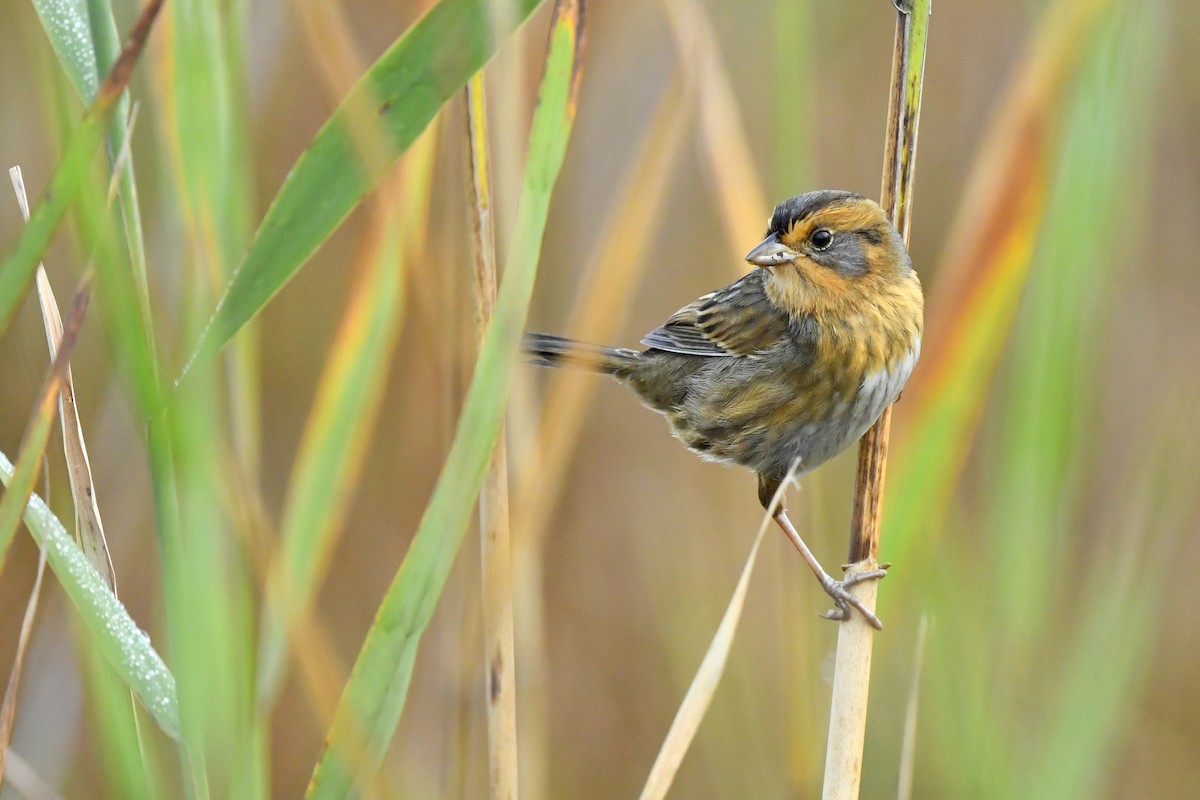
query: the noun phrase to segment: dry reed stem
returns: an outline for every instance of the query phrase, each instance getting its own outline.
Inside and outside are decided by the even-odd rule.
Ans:
[[[908,245],[914,167],[930,0],[904,0],[898,7],[886,139],[881,204]],[[851,615],[839,628],[823,792],[823,800],[852,800],[859,796],[873,638],[873,630],[861,615]],[[851,531],[847,577],[877,568],[881,510],[891,417],[890,407],[861,440]],[[852,587],[851,592],[874,611],[879,582],[867,581]]]
[[[480,496],[479,504],[482,599],[490,795],[494,800],[517,800],[518,779],[512,564],[510,552],[509,495],[505,427],[502,423]],[[497,281],[484,81],[482,71],[471,78],[464,91],[466,101],[468,170],[472,193],[475,258],[476,344],[481,347],[496,303]]]

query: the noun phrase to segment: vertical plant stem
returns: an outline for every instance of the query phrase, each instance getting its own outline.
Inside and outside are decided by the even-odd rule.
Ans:
[[[902,0],[897,5],[898,12],[890,91],[881,204],[908,245],[913,177],[928,24],[931,0]],[[861,615],[851,615],[839,628],[825,769],[824,800],[852,800],[859,796],[873,638],[873,630]],[[881,510],[888,446],[891,412],[889,407],[861,440],[850,539],[848,577],[877,568]],[[878,581],[864,581],[850,590],[870,609],[875,609]]]
[[[511,567],[507,456],[503,422],[480,496],[479,509],[481,548],[483,623],[485,666],[485,692],[487,708],[490,797],[494,800],[517,800],[517,754],[512,571]],[[476,323],[477,344],[481,347],[496,304],[497,283],[485,99],[482,71],[471,78],[465,90],[467,112],[468,162],[474,210]]]

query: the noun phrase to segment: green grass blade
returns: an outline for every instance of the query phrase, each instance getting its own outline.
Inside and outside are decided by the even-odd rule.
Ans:
[[[90,102],[98,90],[100,82],[95,47],[90,26],[87,0],[33,0],[33,5],[50,43],[71,82],[85,102]]]
[[[144,45],[163,0],[150,0],[135,24],[124,50],[68,142],[63,155],[16,245],[0,266],[0,334],[4,331],[14,311],[31,283],[37,264],[62,218],[81,187],[93,155],[102,138]]]
[[[46,548],[48,562],[81,617],[94,645],[114,667],[121,678],[138,697],[166,734],[176,739],[179,735],[179,718],[174,678],[151,644],[147,635],[139,628],[76,543],[73,537],[39,497],[32,494],[24,513],[25,522],[37,543]],[[13,479],[14,467],[4,454],[0,452],[0,478],[6,485]]]
[[[451,451],[408,552],[379,609],[345,690],[309,790],[309,798],[339,798],[357,795],[378,768],[403,711],[418,644],[431,617],[465,533],[500,428],[534,280],[551,194],[561,167],[574,117],[582,26],[582,5],[568,2],[556,5],[545,69],[530,136],[524,184],[509,255],[492,322],[488,327]]]
[[[1030,798],[1095,797],[1109,772],[1122,725],[1136,697],[1135,688],[1155,655],[1151,643],[1165,589],[1151,578],[1167,567],[1143,569],[1139,538],[1126,533],[1117,553],[1108,549],[1104,529],[1079,554],[1059,532],[1088,525],[1082,520],[1130,514],[1102,515],[1080,500],[1088,466],[1104,462],[1106,447],[1092,431],[1108,376],[1099,367],[1105,312],[1120,300],[1112,293],[1137,246],[1127,231],[1144,227],[1149,216],[1150,177],[1128,166],[1147,160],[1156,116],[1151,102],[1161,76],[1162,12],[1116,8],[1106,15],[1069,109],[1056,181],[1019,325],[994,447],[996,464],[988,525],[996,554],[990,561],[1005,579],[993,596],[1000,622],[991,635],[1004,646],[1006,663],[1045,680],[1046,652],[1061,636],[1045,609],[1077,603],[1079,619],[1057,674],[1048,675],[1052,689],[1040,720],[1024,739],[1030,768],[1017,771],[1015,795]],[[1138,490],[1158,472],[1138,465],[1123,483],[1129,489],[1110,501],[1110,509],[1150,507]],[[1081,566],[1092,560],[1090,580],[1055,581],[1065,562]],[[1071,402],[1047,403],[1046,398],[1071,398]],[[1146,452],[1164,452],[1151,444]]]
[[[95,790],[97,795],[135,800],[150,800],[168,796],[163,778],[163,758],[159,742],[151,737],[148,722],[139,733],[139,716],[144,714],[139,704],[132,699],[130,691],[96,649],[87,645],[87,633],[76,627],[81,672],[87,691],[88,704],[96,742],[96,754],[104,780],[103,790]]]
[[[228,403],[222,394],[222,372],[212,363],[172,397],[170,437],[176,464],[174,491],[180,507],[182,570],[174,573],[172,613],[171,663],[179,683],[182,722],[190,761],[196,765],[198,795],[249,798],[268,796],[268,721],[256,713],[254,702],[255,584],[244,543],[251,540],[247,520],[211,498],[230,495],[238,505],[243,487],[257,485],[258,431],[253,418],[258,409],[257,342],[245,336],[228,355]],[[227,4],[190,0],[176,0],[169,5],[163,94],[165,139],[170,148],[172,176],[177,184],[187,273],[194,288],[185,295],[182,312],[186,342],[200,332],[215,296],[205,290],[226,281],[244,250],[249,231],[248,199],[251,195],[242,144],[252,137],[246,126],[251,116],[239,106],[237,65],[230,41],[240,23]],[[127,285],[122,304],[132,312],[137,301]],[[227,449],[231,442],[238,463]]]
[[[1004,401],[995,412],[1002,424],[994,439],[990,524],[997,547],[992,562],[1008,579],[997,599],[1008,636],[1015,647],[1035,646],[1034,635],[1046,622],[1043,610],[1054,602],[1055,574],[1066,553],[1068,538],[1047,533],[1068,526],[1078,513],[1082,467],[1102,458],[1087,433],[1104,386],[1095,357],[1085,357],[1101,339],[1107,289],[1119,281],[1126,227],[1138,223],[1136,209],[1147,207],[1134,199],[1145,192],[1145,179],[1129,173],[1129,165],[1149,156],[1140,132],[1151,115],[1146,98],[1152,97],[1156,66],[1148,26],[1156,22],[1154,13],[1131,15],[1107,13],[1070,104],[1053,187],[1020,315],[1015,326]],[[1070,402],[1048,403],[1046,398],[1071,398]]]
[[[196,346],[191,361],[214,354],[255,315],[295,273],[359,203],[393,161],[409,147],[443,105],[494,53],[498,44],[539,4],[540,0],[512,0],[514,6],[508,13],[492,14],[487,0],[441,0],[388,49],[358,82],[300,157],[269,209],[247,253]],[[364,116],[375,118],[380,136],[364,130]]]
[[[13,313],[30,286],[42,254],[85,179],[92,158],[103,136],[111,108],[97,108],[93,106],[71,135],[62,158],[43,194],[42,199],[32,211],[28,224],[23,230],[16,246],[0,266],[0,333],[4,330]]]

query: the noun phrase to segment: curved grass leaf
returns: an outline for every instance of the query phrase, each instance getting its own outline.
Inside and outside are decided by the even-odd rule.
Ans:
[[[529,141],[527,165],[512,243],[495,310],[484,340],[451,451],[406,556],[378,610],[344,693],[308,792],[310,798],[355,797],[376,772],[402,714],[420,639],[431,617],[465,533],[500,428],[534,280],[551,194],[562,164],[575,113],[580,44],[582,37],[582,1],[556,4],[546,63]]]
[[[139,628],[76,543],[71,535],[38,495],[32,495],[24,512],[24,520],[36,542],[46,550],[48,562],[78,612],[95,646],[113,666],[120,677],[138,697],[165,733],[173,738],[179,738],[179,717],[174,678],[151,644],[148,636]],[[14,467],[4,454],[0,452],[0,479],[7,485],[13,479]]]
[[[214,354],[255,315],[294,274],[360,202],[394,160],[407,149],[445,103],[494,53],[498,44],[539,4],[540,0],[513,0],[507,13],[492,14],[487,0],[441,0],[384,53],[351,91],[302,154],[269,209],[249,249],[196,346],[184,374],[195,360]]]
[[[82,98],[90,102],[97,92],[99,85],[99,73],[86,0],[33,0],[32,4],[41,22],[50,43],[69,78]]]

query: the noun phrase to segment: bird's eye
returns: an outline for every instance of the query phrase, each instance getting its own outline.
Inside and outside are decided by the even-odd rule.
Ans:
[[[830,246],[833,240],[833,235],[828,229],[819,229],[811,233],[810,240],[814,247],[819,250],[825,250]]]

